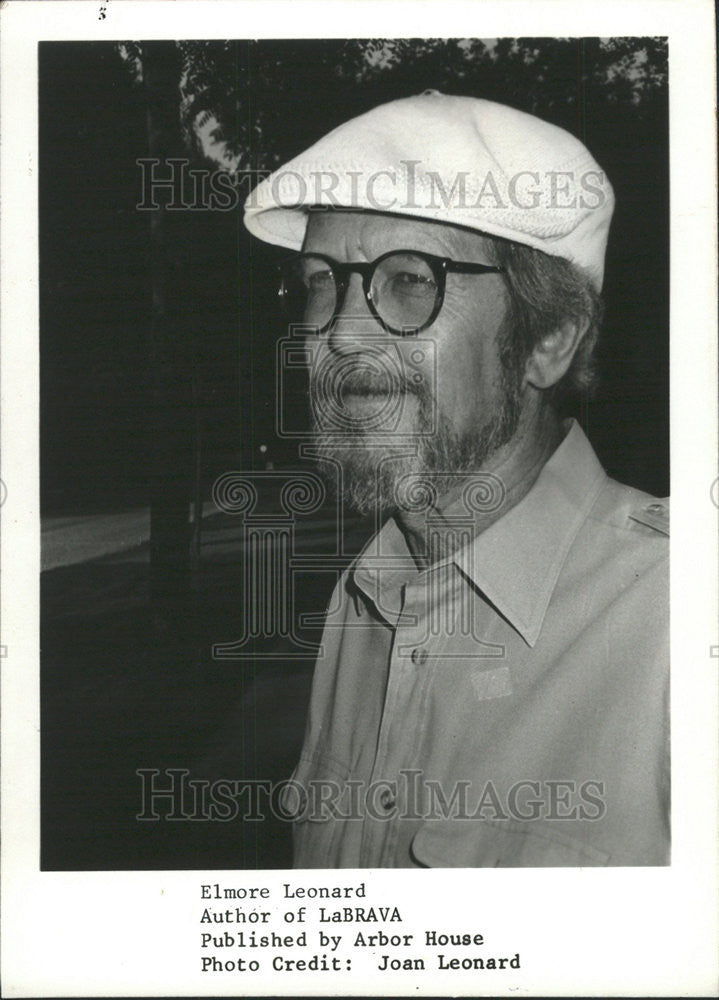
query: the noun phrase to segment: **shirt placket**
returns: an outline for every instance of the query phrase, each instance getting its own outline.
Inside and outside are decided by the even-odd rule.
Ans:
[[[431,602],[435,599],[428,579],[431,574],[424,574],[406,585],[391,650],[385,698],[374,764],[368,794],[371,804],[364,826],[361,848],[361,867],[395,866],[400,820],[406,808],[403,771],[412,770],[416,752],[417,735],[424,727],[425,692],[430,681],[436,659],[439,636],[433,634],[430,628]]]

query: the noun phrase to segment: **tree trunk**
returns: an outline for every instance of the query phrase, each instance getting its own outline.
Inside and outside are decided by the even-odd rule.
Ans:
[[[166,635],[187,622],[190,596],[190,555],[192,530],[189,518],[190,504],[195,495],[195,432],[193,409],[191,334],[175,301],[178,278],[182,280],[177,255],[176,237],[183,218],[171,218],[166,207],[172,195],[171,189],[158,187],[154,193],[159,210],[150,211],[152,275],[152,320],[148,353],[148,393],[149,397],[151,548],[150,583],[155,623]],[[182,156],[183,151],[179,128],[178,57],[172,42],[151,42],[143,45],[143,75],[147,99],[148,142],[150,157],[159,160],[157,176],[169,176],[168,159]]]

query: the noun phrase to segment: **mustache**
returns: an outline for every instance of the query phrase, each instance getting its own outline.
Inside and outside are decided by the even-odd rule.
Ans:
[[[365,397],[380,395],[396,396],[405,395],[412,395],[422,398],[428,393],[423,380],[418,383],[402,373],[383,370],[375,371],[362,367],[335,366],[326,368],[318,375],[312,374],[309,381],[309,393],[313,400],[327,399],[341,404],[344,398],[350,395]]]

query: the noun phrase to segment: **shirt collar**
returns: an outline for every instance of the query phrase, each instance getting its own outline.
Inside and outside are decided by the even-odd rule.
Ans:
[[[356,588],[369,598],[383,618],[394,626],[398,624],[402,603],[402,587],[411,579],[416,579],[419,573],[400,528],[393,518],[389,518],[382,527],[369,541],[357,558],[352,571],[352,580]],[[356,594],[355,599],[356,609],[359,614]]]
[[[454,556],[453,562],[511,624],[530,646],[534,646],[540,634],[549,603],[568,551],[606,479],[606,475],[580,426],[571,419],[565,438],[544,466],[532,488],[523,499]],[[401,585],[418,574],[401,531],[391,517],[357,557],[351,579],[390,624],[396,624],[401,610]]]
[[[455,562],[463,572],[522,636],[529,646],[534,646],[540,634],[548,606],[569,549],[603,485],[606,475],[582,429],[573,419],[565,438],[544,466],[533,487],[523,499],[455,556]]]

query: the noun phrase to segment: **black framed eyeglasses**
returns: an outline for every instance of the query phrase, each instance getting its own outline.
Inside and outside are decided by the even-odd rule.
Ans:
[[[369,262],[339,262],[324,254],[306,253],[298,254],[280,263],[281,282],[279,291],[288,319],[295,324],[313,327],[320,334],[326,332],[342,308],[351,274],[355,272],[361,275],[364,294],[369,310],[386,332],[401,336],[413,335],[422,331],[434,322],[443,304],[447,273],[477,274],[502,273],[502,267],[470,262],[462,262],[414,250],[392,250]]]

